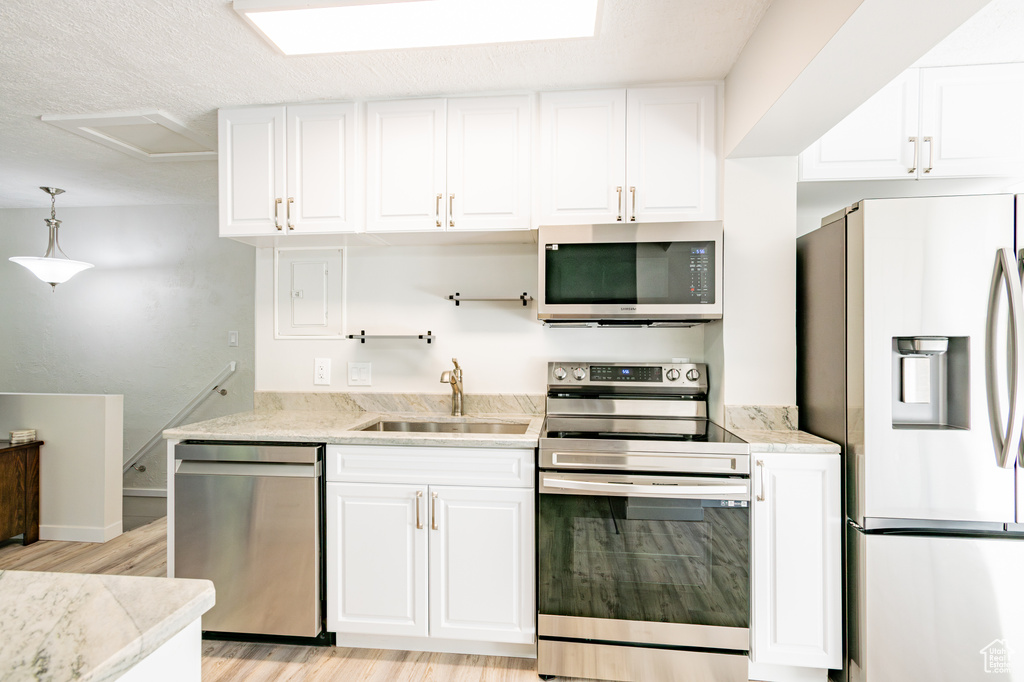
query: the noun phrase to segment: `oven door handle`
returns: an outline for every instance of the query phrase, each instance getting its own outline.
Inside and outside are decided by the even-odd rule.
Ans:
[[[640,496],[682,499],[736,499],[738,495],[743,500],[749,495],[749,486],[745,484],[675,485],[650,485],[596,481],[585,481],[560,478],[542,478],[542,494],[546,490],[565,490],[597,493],[614,496]]]

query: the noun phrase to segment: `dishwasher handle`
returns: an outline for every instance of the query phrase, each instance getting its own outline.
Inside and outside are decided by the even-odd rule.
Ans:
[[[316,478],[320,476],[321,470],[320,462],[309,464],[235,462],[179,460],[175,460],[175,476],[204,475],[222,475],[264,477]]]

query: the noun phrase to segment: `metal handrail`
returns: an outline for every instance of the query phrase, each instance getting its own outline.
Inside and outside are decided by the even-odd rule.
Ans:
[[[164,430],[177,426],[188,416],[207,398],[214,392],[226,395],[227,391],[221,387],[224,381],[236,371],[236,361],[231,361],[220,374],[188,403],[165,425],[159,429],[146,444],[123,464],[123,474],[131,468],[158,443],[163,439],[162,435]]]

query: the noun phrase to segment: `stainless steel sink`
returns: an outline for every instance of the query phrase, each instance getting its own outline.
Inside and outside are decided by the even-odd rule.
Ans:
[[[509,434],[525,434],[529,424],[517,423],[477,422],[449,422],[427,421],[382,421],[363,428],[362,431],[401,432],[456,433]]]

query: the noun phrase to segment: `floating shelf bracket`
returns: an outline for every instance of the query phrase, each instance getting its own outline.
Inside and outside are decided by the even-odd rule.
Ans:
[[[367,339],[409,339],[426,340],[427,344],[431,344],[436,337],[429,329],[426,334],[398,335],[380,335],[366,334],[365,330],[361,330],[360,334],[348,334],[347,338],[353,340],[358,340],[362,343],[365,343]]]
[[[453,295],[449,295],[448,299],[454,301],[456,306],[459,306],[461,301],[481,301],[506,302],[521,301],[523,306],[526,307],[530,301],[535,300],[526,292],[517,297],[463,297],[458,291]]]

